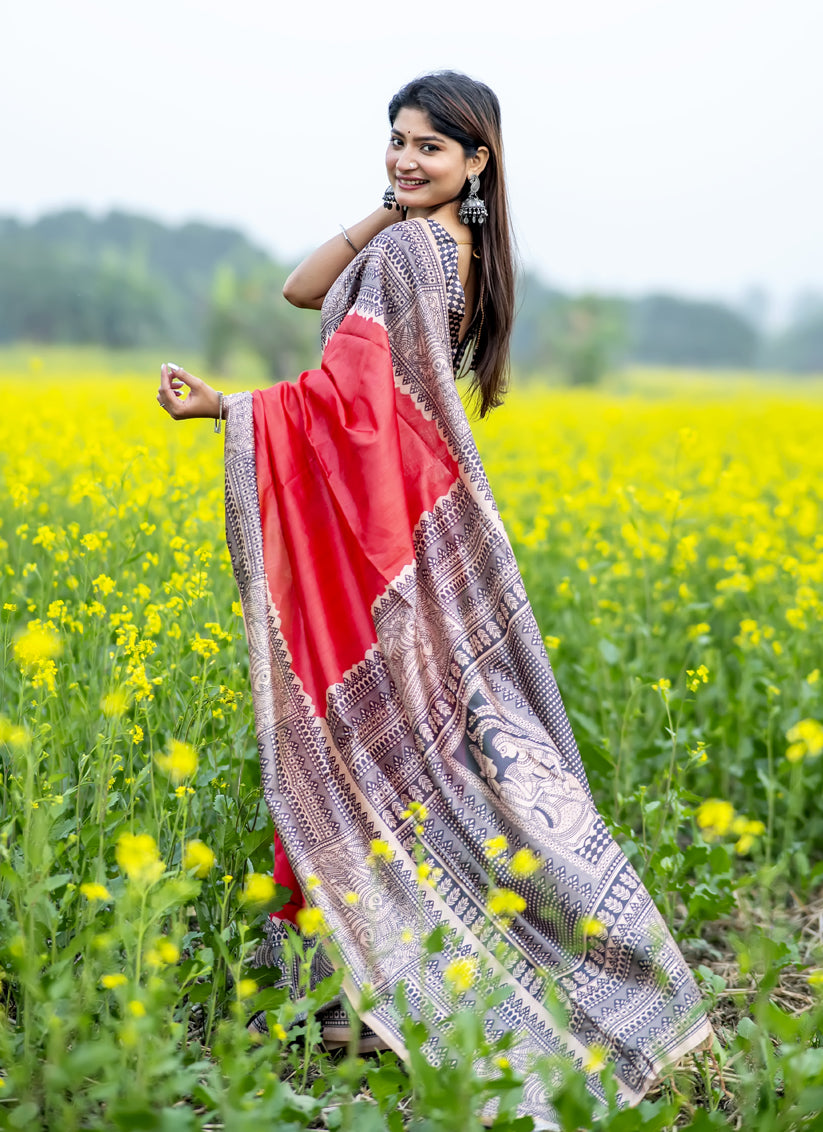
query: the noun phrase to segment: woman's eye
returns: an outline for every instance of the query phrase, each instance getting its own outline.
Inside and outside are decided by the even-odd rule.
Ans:
[[[426,143],[421,147],[424,152],[437,152],[439,149],[439,147],[431,143]]]

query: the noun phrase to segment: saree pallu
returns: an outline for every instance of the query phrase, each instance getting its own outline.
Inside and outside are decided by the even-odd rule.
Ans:
[[[362,1016],[390,1048],[406,1053],[392,992],[402,979],[410,1010],[433,1026],[427,1053],[435,1063],[447,1053],[439,1023],[455,1006],[443,971],[458,956],[511,993],[485,1017],[489,1035],[515,1030],[518,1043],[508,1056],[514,1070],[527,1073],[522,1111],[551,1121],[550,1097],[531,1065],[536,1054],[560,1056],[586,1073],[594,1046],[612,1059],[623,1103],[636,1103],[665,1067],[712,1036],[697,987],[652,900],[597,812],[537,625],[474,442],[453,377],[444,273],[431,228],[425,221],[406,221],[375,237],[334,285],[323,307],[323,363],[294,382],[232,397],[226,437],[226,531],[244,611],[264,796],[299,887],[313,874],[321,881],[310,897],[322,909],[347,972],[344,988],[356,1008],[367,983],[376,1003]],[[529,876],[514,875],[505,862],[521,847],[540,857],[540,867]],[[490,916],[489,889],[517,894],[522,912]],[[420,940],[440,924],[448,929],[445,951],[422,957]],[[438,880],[421,885],[418,869],[421,851]],[[375,838],[389,847],[376,866],[367,860]],[[488,843],[504,837],[508,855],[494,862]],[[591,1072],[586,1085],[602,1097],[599,1076]]]

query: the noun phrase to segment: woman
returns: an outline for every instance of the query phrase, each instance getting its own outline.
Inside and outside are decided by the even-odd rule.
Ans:
[[[453,376],[462,359],[470,366],[481,413],[500,403],[512,317],[513,285],[498,101],[486,86],[448,71],[408,83],[389,104],[388,207],[402,209],[402,220],[379,209],[314,252],[288,279],[284,294],[297,305],[323,308],[323,367],[263,392],[223,398],[198,379],[163,366],[158,400],[174,417],[227,415],[227,533],[246,620],[264,792],[282,844],[275,875],[294,892],[287,916],[298,910],[309,880],[348,973],[345,992],[357,1008],[366,983],[374,997],[363,1017],[384,1044],[406,1053],[391,991],[403,979],[411,1011],[426,1007],[436,1022],[453,1008],[445,972],[457,956],[468,982],[489,970],[511,995],[488,1019],[489,1030],[515,1029],[521,1040],[509,1060],[523,1071],[534,1054],[559,1054],[583,1067],[593,1046],[609,1051],[624,1103],[637,1102],[665,1066],[711,1037],[695,984],[651,900],[596,811],[536,623],[476,450]],[[526,1081],[523,1111],[550,1121],[551,1102],[534,1073]],[[420,939],[440,924],[449,930],[445,951],[421,962]],[[494,954],[502,937],[507,948],[505,967]],[[562,1003],[563,1021],[545,1003]],[[445,1056],[435,1037],[430,1056]],[[586,1083],[602,1096],[598,1076]]]

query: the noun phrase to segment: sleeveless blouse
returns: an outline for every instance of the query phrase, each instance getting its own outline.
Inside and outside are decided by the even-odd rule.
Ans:
[[[465,293],[459,276],[458,257],[458,246],[453,236],[436,220],[428,219],[428,223],[435,238],[445,278],[448,307],[449,327],[453,367],[456,375],[467,347],[472,335],[470,329],[461,343],[459,333],[466,309]]]

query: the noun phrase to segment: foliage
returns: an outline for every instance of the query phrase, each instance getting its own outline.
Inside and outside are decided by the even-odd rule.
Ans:
[[[240,232],[192,222],[175,229],[147,218],[115,211],[97,220],[78,210],[49,214],[28,225],[0,217],[0,343],[24,339],[40,342],[98,343],[119,348],[164,343],[184,347],[201,346],[214,273],[221,264],[245,274],[270,261],[266,254],[252,246]]]
[[[455,961],[450,977],[455,998],[451,1061],[434,1071],[424,1056],[426,1019],[408,1019],[408,1064],[388,1052],[368,1059],[323,1053],[309,987],[304,1021],[268,974],[244,966],[263,912],[283,899],[270,882],[270,825],[261,806],[243,630],[222,532],[221,445],[206,422],[172,426],[153,403],[154,379],[111,380],[105,372],[54,370],[48,355],[0,378],[5,410],[0,426],[0,567],[3,571],[0,689],[0,1127],[78,1129],[314,1128],[435,1132],[478,1126],[483,1104],[498,1099],[497,1132],[528,1132],[531,1120],[513,1115],[522,1083],[507,1066],[505,1034],[496,1044],[480,1033],[471,1005],[476,973]],[[574,1070],[543,1064],[565,1129],[814,1129],[823,1108],[823,957],[811,914],[806,928],[789,913],[814,899],[823,873],[823,728],[821,724],[821,400],[812,384],[801,401],[743,385],[698,404],[690,394],[654,398],[589,391],[523,392],[477,427],[478,439],[566,700],[597,800],[698,968],[719,1035],[713,1053],[684,1067],[635,1110],[597,1106]],[[267,1012],[270,1036],[256,1040],[244,1024],[257,1009]]]
[[[588,294],[555,305],[547,320],[549,335],[546,360],[557,365],[567,382],[573,386],[590,386],[598,384],[607,372],[620,357],[626,346],[626,336],[624,303]]]
[[[296,310],[288,305],[281,294],[286,272],[274,266],[259,268],[241,279],[228,267],[221,268],[217,273],[206,325],[206,356],[209,366],[223,371],[231,350],[239,345],[250,347],[264,363],[270,379],[276,381],[292,378],[317,362],[318,317],[313,312]]]
[[[205,351],[212,365],[222,370],[228,350],[241,344],[264,358],[270,378],[293,377],[312,361],[316,318],[290,307],[280,294],[288,269],[236,231],[193,222],[174,228],[151,219],[115,211],[97,219],[77,210],[43,216],[30,224],[0,216],[0,342],[95,343],[119,349],[145,346]],[[545,285],[532,273],[524,272],[520,280],[511,355],[517,369],[542,373],[554,366],[573,384],[594,384],[611,364],[621,360],[668,365],[743,367],[762,364],[792,372],[823,372],[823,350],[819,311],[812,305],[773,341],[727,304],[656,294],[634,299],[590,295],[569,296]]]
[[[727,306],[716,302],[686,300],[680,297],[658,294],[638,299],[631,307],[631,358],[645,364],[713,366],[744,368],[754,365],[758,355],[759,343],[757,331],[744,317]]]
[[[772,366],[798,373],[819,373],[823,368],[823,306],[796,322],[779,335],[767,350],[767,360]]]

